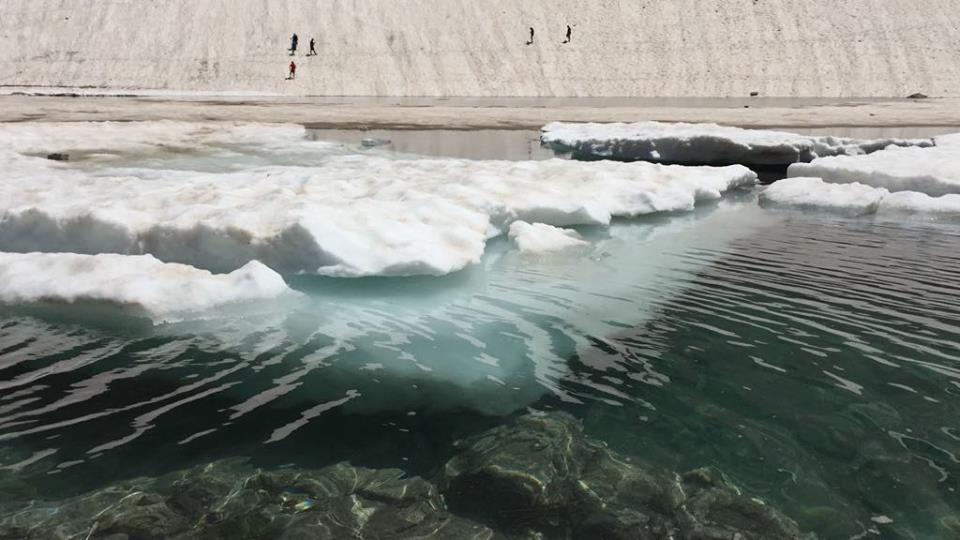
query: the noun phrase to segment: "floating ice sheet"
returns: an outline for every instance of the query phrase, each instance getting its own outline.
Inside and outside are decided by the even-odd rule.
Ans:
[[[241,302],[275,298],[290,291],[281,276],[257,261],[252,261],[229,274],[218,275],[182,264],[164,263],[149,255],[133,256],[111,254],[85,255],[66,253],[0,253],[0,303],[9,305],[90,303],[111,305],[157,321],[178,320],[185,314]]]
[[[757,166],[783,166],[824,156],[867,154],[891,145],[906,146],[933,146],[932,139],[889,139],[863,140],[824,136],[809,136],[771,130],[750,130],[712,124],[663,123],[659,122],[615,123],[604,124],[590,123],[581,124],[556,122],[542,128],[541,142],[561,152],[571,152],[587,157],[632,161],[636,160],[684,164],[720,164],[735,163]]]
[[[883,214],[913,214],[931,218],[955,219],[960,217],[960,194],[950,194],[937,197],[932,197],[923,193],[904,191],[890,194],[883,199],[878,211]]]
[[[783,206],[834,211],[847,215],[859,215],[875,213],[884,197],[889,193],[886,189],[876,188],[859,183],[839,184],[826,183],[821,178],[805,177],[795,177],[776,182],[763,190],[758,198],[763,206]]]
[[[854,216],[878,213],[890,215],[901,214],[912,214],[932,218],[951,218],[960,217],[960,194],[951,194],[935,197],[922,193],[910,191],[903,191],[891,193],[886,188],[878,188],[858,183],[829,183],[820,178],[808,177],[794,177],[776,182],[766,188],[760,193],[759,200],[762,205],[770,207],[787,207],[828,211]]]
[[[509,236],[517,245],[520,251],[526,253],[547,253],[577,247],[588,246],[589,242],[583,240],[577,232],[573,230],[560,228],[540,223],[531,224],[523,221],[516,221],[509,227]]]
[[[6,168],[0,175],[0,249],[8,252],[151,253],[160,259],[218,271],[230,271],[256,259],[278,271],[343,276],[446,274],[480,261],[487,239],[505,233],[513,221],[522,220],[556,226],[609,224],[612,217],[690,210],[700,201],[718,199],[726,190],[755,183],[756,175],[743,166],[687,168],[641,163],[582,163],[559,160],[536,162],[395,159],[373,156],[329,156],[313,166],[267,165],[224,173],[128,167],[118,169],[81,167],[5,151],[0,157]],[[10,143],[21,151],[46,151],[42,130],[47,129],[63,140],[56,150],[71,152],[70,140],[93,133],[90,125],[51,124],[25,126],[30,143]],[[168,123],[139,123],[127,127],[110,125],[110,137],[89,145],[100,147],[117,138],[128,148],[172,128]],[[258,135],[261,126],[228,125],[219,140],[242,140],[274,134]],[[14,141],[20,125],[0,126],[6,140]],[[298,141],[293,131],[283,127],[277,134]],[[181,143],[214,137],[204,132]]]
[[[949,143],[955,136],[946,136],[947,142],[931,148],[889,148],[869,155],[859,156],[841,156],[816,159],[810,163],[799,163],[789,166],[788,177],[810,176],[819,177],[830,183],[851,183],[856,182],[895,191],[912,191],[921,192],[934,197],[952,193],[960,193],[960,144]]]

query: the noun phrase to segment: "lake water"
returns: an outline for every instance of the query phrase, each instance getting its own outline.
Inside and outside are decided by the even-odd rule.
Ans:
[[[960,289],[960,226],[948,223],[854,219],[760,209],[752,189],[689,213],[617,221],[608,229],[580,228],[591,248],[552,256],[523,256],[502,238],[491,241],[480,265],[443,277],[343,279],[287,275],[303,298],[253,313],[214,313],[203,320],[156,326],[114,317],[88,319],[68,311],[0,310],[0,485],[7,510],[38,500],[56,500],[140,475],[152,476],[227,457],[243,456],[262,467],[321,467],[342,461],[430,476],[449,458],[452,442],[532,411],[565,410],[583,421],[588,435],[658,467],[678,471],[709,465],[721,469],[748,495],[761,498],[822,538],[944,538],[960,534]],[[221,167],[201,155],[160,157],[148,166]],[[511,158],[526,159],[541,150],[522,145],[529,136],[518,135]],[[111,165],[145,164],[141,155]],[[367,152],[353,143],[341,152]]]

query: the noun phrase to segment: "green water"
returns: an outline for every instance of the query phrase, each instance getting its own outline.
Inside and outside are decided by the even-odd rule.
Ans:
[[[342,461],[430,476],[449,458],[452,442],[530,411],[563,409],[584,420],[589,435],[656,466],[679,471],[710,464],[720,468],[748,495],[763,499],[821,537],[946,538],[960,534],[958,487],[960,436],[960,307],[960,228],[949,224],[855,220],[761,210],[747,194],[696,213],[618,223],[608,231],[583,231],[596,247],[592,252],[565,259],[522,259],[504,242],[492,242],[481,266],[444,278],[345,280],[291,278],[291,284],[308,295],[303,303],[253,315],[154,328],[7,309],[0,314],[0,485],[5,495],[0,511],[34,500],[55,500],[137,475],[155,475],[224,457],[247,456],[263,467],[318,467]]]

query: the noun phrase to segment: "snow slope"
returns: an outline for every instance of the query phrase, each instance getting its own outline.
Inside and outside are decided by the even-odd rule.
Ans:
[[[95,302],[115,306],[148,316],[155,321],[171,320],[183,315],[233,303],[274,298],[290,291],[281,276],[257,261],[252,261],[229,274],[217,275],[182,264],[164,263],[149,255],[133,256],[111,254],[83,255],[68,253],[0,253],[0,304],[50,304]]]
[[[955,0],[735,0],[593,0],[485,0],[469,2],[446,0],[162,0],[5,0],[0,3],[0,85],[83,86],[104,89],[142,89],[330,95],[467,96],[744,96],[755,90],[766,96],[904,96],[918,91],[933,96],[960,96],[960,14]],[[289,37],[295,31],[301,36],[297,81],[285,81]],[[317,40],[319,56],[304,57],[311,36]],[[573,26],[573,42],[561,44],[567,23]],[[525,46],[530,26],[537,30],[534,44]]]
[[[631,161],[638,160],[696,165],[737,163],[746,165],[783,166],[798,162],[807,162],[819,157],[839,155],[858,155],[880,150],[890,145],[905,146],[933,146],[932,139],[891,139],[863,140],[823,136],[810,136],[778,131],[742,129],[737,127],[703,124],[647,122],[629,123],[571,123],[555,122],[542,127],[541,142],[561,152],[574,152],[588,157]]]
[[[522,220],[556,226],[609,224],[613,217],[690,210],[700,201],[715,200],[730,189],[755,184],[756,175],[743,166],[692,168],[641,163],[583,163],[558,159],[526,162],[391,158],[377,155],[329,155],[312,165],[256,165],[227,172],[143,167],[155,161],[143,155],[140,167],[91,167],[89,161],[54,162],[37,156],[52,151],[74,152],[70,139],[83,149],[92,145],[82,137],[98,127],[87,124],[0,124],[0,139],[21,152],[0,149],[0,250],[16,252],[150,253],[160,259],[217,271],[231,271],[255,259],[282,273],[302,272],[336,276],[448,274],[480,261],[488,238],[506,233],[511,223]],[[159,133],[184,134],[183,147],[195,140],[211,140],[204,130],[177,123],[147,123],[105,124],[123,149],[141,150]],[[284,126],[229,124],[217,136],[223,151],[258,134],[277,153],[315,144],[315,152],[329,149],[329,143],[307,141],[304,134],[280,145],[275,141],[288,131]],[[100,156],[119,151],[94,140]],[[43,130],[50,131],[50,146],[44,146]],[[224,159],[230,164],[239,159],[228,153]]]

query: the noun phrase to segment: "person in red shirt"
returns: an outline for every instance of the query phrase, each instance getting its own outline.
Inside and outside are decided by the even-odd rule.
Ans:
[[[291,61],[290,65],[289,66],[289,73],[288,80],[291,80],[295,79],[296,73],[296,69],[297,67],[294,61]]]

